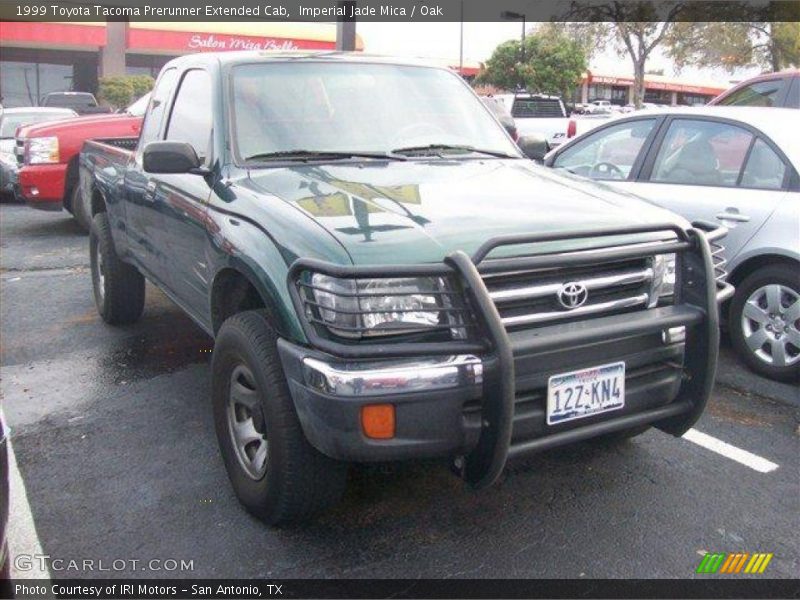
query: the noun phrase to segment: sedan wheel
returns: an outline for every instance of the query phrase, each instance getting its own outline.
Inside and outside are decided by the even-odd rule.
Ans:
[[[800,275],[795,265],[777,264],[755,270],[737,285],[736,292],[731,304],[729,326],[732,344],[742,360],[753,370],[770,378],[785,381],[792,381],[800,377]]]
[[[759,359],[772,366],[781,367],[792,365],[800,361],[800,331],[797,326],[800,319],[800,295],[788,287],[778,284],[771,284],[757,289],[746,301],[741,321],[741,325],[747,346]]]

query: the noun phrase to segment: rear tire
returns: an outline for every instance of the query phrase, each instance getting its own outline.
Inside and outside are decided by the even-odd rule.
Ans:
[[[71,211],[78,224],[86,233],[90,232],[92,224],[92,218],[83,201],[80,184],[78,183],[73,188],[71,192],[71,197],[70,201]]]
[[[103,212],[94,216],[90,236],[90,261],[94,296],[98,312],[106,323],[114,325],[130,324],[138,320],[143,311],[145,298],[145,279],[136,268],[120,260],[115,250],[107,214]]]
[[[233,315],[223,323],[217,337],[212,358],[212,398],[215,426],[221,453],[232,485],[239,500],[247,510],[268,524],[275,525],[304,520],[334,505],[344,492],[347,470],[345,464],[329,458],[312,447],[306,439],[295,411],[277,349],[277,337],[263,310],[252,310]]]
[[[737,287],[729,308],[729,332],[732,344],[739,357],[755,372],[771,379],[788,382],[800,379],[800,276],[797,265],[777,264],[758,269],[746,277]]]

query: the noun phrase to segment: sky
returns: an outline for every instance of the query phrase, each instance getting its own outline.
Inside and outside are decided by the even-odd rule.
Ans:
[[[460,35],[461,24],[457,22],[445,23],[405,23],[359,22],[356,27],[363,40],[366,52],[378,54],[412,57],[421,57],[448,60],[452,66],[458,65],[459,59]],[[518,22],[464,22],[464,59],[466,63],[484,61],[489,58],[498,44],[509,39],[519,39],[522,25]],[[731,74],[723,70],[685,68],[679,76],[694,83],[705,82],[728,85],[759,73],[758,68],[740,69]],[[606,72],[610,74],[633,74],[629,56],[618,56],[611,48],[604,53],[593,58],[589,67],[596,72]],[[676,76],[671,60],[656,51],[647,64],[647,69],[663,69],[666,76]]]

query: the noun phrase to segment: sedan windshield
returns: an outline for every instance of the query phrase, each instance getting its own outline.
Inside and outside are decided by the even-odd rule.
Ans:
[[[519,152],[493,117],[456,74],[437,68],[383,64],[286,61],[281,63],[242,65],[233,70],[232,84],[235,142],[239,159],[258,162],[271,155],[289,157],[301,150],[306,158],[312,153],[329,157],[336,153],[346,157],[360,154],[445,156],[520,157]]]

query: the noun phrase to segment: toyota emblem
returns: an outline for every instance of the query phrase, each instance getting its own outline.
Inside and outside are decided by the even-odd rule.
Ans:
[[[584,305],[588,298],[588,291],[585,285],[579,282],[569,282],[561,286],[557,293],[557,297],[560,304],[567,310],[572,310]]]

